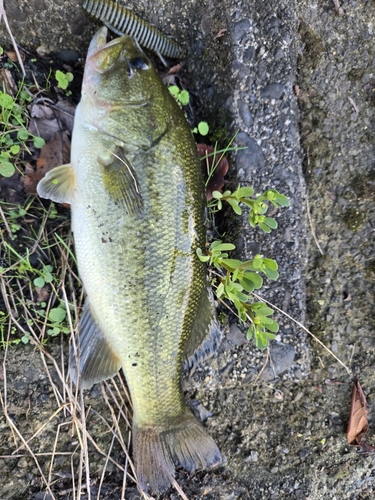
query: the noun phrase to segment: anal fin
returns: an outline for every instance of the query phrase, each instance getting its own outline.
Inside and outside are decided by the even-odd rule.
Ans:
[[[76,385],[78,381],[83,389],[89,389],[96,383],[114,377],[121,366],[119,359],[109,345],[100,329],[95,322],[91,314],[87,301],[84,306],[82,316],[79,325],[79,341],[77,347],[79,355],[78,357],[72,344],[69,357],[69,372],[72,379]],[[77,370],[77,362],[79,359],[79,370]]]

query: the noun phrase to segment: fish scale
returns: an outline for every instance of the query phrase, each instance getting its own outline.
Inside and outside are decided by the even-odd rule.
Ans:
[[[85,388],[115,375],[121,366],[125,376],[133,404],[133,453],[139,483],[145,491],[161,492],[170,485],[177,463],[189,471],[211,467],[221,463],[221,454],[215,443],[186,406],[181,386],[182,362],[194,358],[196,349],[201,350],[206,337],[219,334],[211,293],[208,286],[205,265],[197,258],[196,249],[205,247],[204,209],[205,193],[195,142],[184,115],[144,54],[128,35],[106,43],[107,28],[101,28],[89,46],[82,88],[82,98],[76,110],[71,149],[71,163],[52,169],[38,185],[39,196],[71,204],[73,230],[78,268],[87,296],[79,327],[80,354],[78,360],[73,349],[70,355],[69,371],[73,380]]]

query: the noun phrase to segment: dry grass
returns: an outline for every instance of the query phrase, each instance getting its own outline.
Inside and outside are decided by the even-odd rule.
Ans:
[[[9,435],[13,436],[13,449],[1,455],[0,459],[11,458],[31,457],[39,475],[41,491],[45,491],[54,500],[63,498],[75,500],[109,498],[102,493],[109,466],[114,476],[122,475],[121,491],[116,498],[125,499],[129,482],[137,483],[133,464],[129,452],[131,433],[131,403],[122,376],[100,385],[105,404],[98,410],[87,404],[83,392],[73,386],[66,371],[69,336],[63,333],[59,334],[61,340],[58,359],[50,354],[51,347],[56,347],[56,339],[48,339],[48,330],[51,326],[48,318],[50,310],[63,300],[67,313],[67,322],[73,343],[83,299],[71,250],[72,242],[68,220],[55,220],[51,225],[50,212],[45,210],[38,200],[34,200],[28,207],[27,213],[22,220],[17,221],[23,228],[16,233],[12,233],[9,218],[10,207],[3,204],[1,214],[3,231],[1,235],[3,266],[0,273],[0,284],[6,315],[2,317],[2,342],[3,352],[2,369],[3,381],[0,400]],[[53,395],[49,417],[39,420],[35,431],[35,421],[31,419],[21,428],[8,412],[12,383],[7,376],[9,360],[17,349],[24,349],[22,342],[16,345],[20,336],[34,347],[34,356],[39,355]],[[45,265],[52,263],[54,280],[38,291],[31,282],[37,275],[34,268],[25,270],[25,260],[30,261],[35,251]],[[46,296],[45,318],[36,313],[40,298]],[[19,243],[28,240],[29,253],[20,254]],[[70,485],[61,489],[61,481],[67,482],[66,463],[70,466]],[[11,252],[9,246],[14,247],[21,259]],[[139,490],[141,498],[151,498]],[[71,446],[72,451],[67,452],[67,440]],[[55,438],[49,437],[52,429]],[[4,258],[9,262],[4,267]],[[186,498],[181,489],[180,496]],[[39,227],[35,232],[36,220]],[[42,440],[44,449],[40,451]]]

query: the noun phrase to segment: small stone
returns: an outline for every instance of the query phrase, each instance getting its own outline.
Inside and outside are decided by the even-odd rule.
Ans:
[[[24,457],[20,459],[17,464],[18,468],[27,468],[28,466],[28,462],[26,458]]]
[[[245,149],[238,151],[236,159],[236,168],[239,175],[239,180],[251,180],[252,174],[260,171],[265,168],[265,159],[261,149],[255,140],[251,138],[245,132],[241,132],[237,135],[235,143],[239,147],[247,147]]]
[[[239,114],[244,123],[248,128],[252,127],[254,120],[254,119],[246,102],[239,100],[238,103],[238,108]]]
[[[57,57],[64,62],[69,64],[75,62],[79,59],[80,55],[78,51],[66,49],[66,50],[59,51],[57,54]]]
[[[249,31],[250,27],[250,22],[248,19],[244,19],[240,21],[233,24],[232,31],[233,40],[238,41]]]
[[[298,454],[300,459],[303,460],[307,457],[310,453],[309,449],[305,448],[300,450],[299,449]]]
[[[270,358],[264,371],[261,373],[260,378],[266,381],[270,381],[275,379],[278,375],[288,370],[293,363],[295,356],[295,348],[288,344],[284,344],[280,342],[275,342],[271,344],[270,351]]]
[[[194,407],[199,414],[200,419],[203,421],[207,420],[208,418],[212,417],[212,412],[211,412],[205,408],[202,404],[195,400],[193,403]]]
[[[257,462],[258,460],[258,453],[256,451],[252,450],[250,453],[250,455],[245,458],[244,461],[247,462]]]
[[[250,62],[253,60],[255,53],[255,48],[252,46],[251,46],[246,49],[245,50],[243,54],[243,61],[246,62]]]
[[[280,83],[275,83],[273,84],[269,84],[264,87],[260,92],[260,97],[264,99],[264,98],[275,99],[280,99],[284,93],[285,89],[284,85]]]
[[[239,346],[246,344],[248,342],[245,336],[245,335],[236,324],[232,324],[230,327],[229,334],[227,335],[227,339],[232,345]]]
[[[284,51],[278,48],[275,52],[274,56],[274,60],[277,61],[284,58],[285,56],[285,55]]]

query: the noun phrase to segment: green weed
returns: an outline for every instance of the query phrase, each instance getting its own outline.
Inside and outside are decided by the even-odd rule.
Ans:
[[[168,89],[172,95],[173,95],[180,107],[187,106],[190,101],[190,93],[186,90],[182,90],[176,85],[169,85]],[[200,133],[200,135],[205,136],[209,133],[209,127],[206,121],[202,121],[198,123],[197,127],[194,127],[192,130],[193,133]]]
[[[220,240],[214,240],[205,252],[198,248],[197,253],[199,259],[209,265],[212,285],[219,300],[227,299],[235,308],[239,320],[248,325],[247,334],[247,339],[254,339],[256,346],[261,349],[267,348],[270,340],[274,339],[279,327],[278,323],[270,317],[275,312],[263,303],[253,299],[252,292],[261,288],[263,284],[262,274],[270,280],[277,280],[279,276],[277,262],[258,254],[252,259],[247,261],[230,258],[227,252],[235,250],[234,244]],[[240,186],[233,192],[227,190],[223,193],[214,190],[212,194],[213,198],[208,204],[210,211],[214,214],[222,209],[224,203],[228,203],[236,215],[241,215],[244,207],[249,210],[248,221],[251,227],[259,226],[264,232],[268,233],[277,228],[277,221],[273,218],[266,215],[270,204],[277,208],[290,206],[288,198],[275,190],[268,190],[261,194],[254,195],[254,189],[246,186]],[[219,151],[222,155],[209,172],[208,183],[222,157],[230,149],[235,136],[224,150]],[[217,155],[217,150],[212,154]]]
[[[26,151],[31,154],[27,144],[31,140],[36,148],[42,148],[46,142],[40,137],[34,136],[28,132],[27,127],[29,118],[27,106],[34,98],[22,81],[19,85],[18,91],[15,98],[7,93],[4,84],[2,92],[0,89],[0,176],[9,177],[13,175],[20,160],[21,154]]]
[[[63,90],[67,90],[68,87],[70,82],[72,82],[74,77],[72,73],[71,72],[67,72],[65,73],[60,70],[55,71],[55,76],[57,83],[58,81],[58,88],[62,89]],[[66,93],[67,97],[73,93],[71,91],[67,91]]]
[[[74,318],[75,308],[70,304],[75,303],[73,285],[76,291],[80,283],[72,267],[76,267],[70,251],[71,241],[68,218],[57,212],[52,204],[47,211],[38,199],[34,198],[23,206],[7,204],[0,211],[1,216],[0,223],[1,255],[0,282],[7,314],[0,316],[0,348],[21,343],[27,344],[33,339],[44,343],[49,336],[70,333],[69,316]],[[62,289],[66,286],[71,292],[71,299],[60,300]]]

